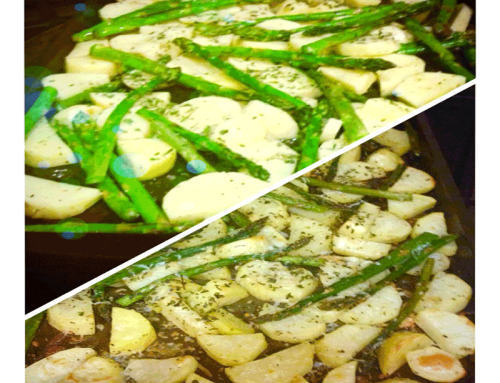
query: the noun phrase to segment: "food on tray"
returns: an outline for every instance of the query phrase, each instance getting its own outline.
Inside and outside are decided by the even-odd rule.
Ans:
[[[473,75],[454,57],[453,49],[474,50],[474,33],[467,30],[472,10],[465,6],[438,5],[433,1],[396,1],[391,4],[375,0],[296,0],[276,1],[244,0],[182,1],[127,0],[106,5],[98,12],[103,22],[72,35],[76,44],[65,59],[66,73],[51,74],[41,79],[44,88],[25,117],[27,182],[37,193],[26,193],[26,216],[44,221],[31,221],[25,230],[42,232],[171,233],[179,232],[309,165],[473,79]],[[90,210],[110,213],[82,216],[84,222],[69,219]],[[66,218],[63,226],[56,221]]]
[[[412,382],[422,378],[434,382],[455,382],[466,376],[474,351],[474,324],[464,312],[472,296],[472,286],[449,270],[461,250],[455,242],[457,236],[449,233],[446,214],[434,209],[437,201],[431,194],[436,182],[430,173],[412,166],[408,133],[397,130],[352,150],[218,220],[189,236],[104,279],[89,289],[50,308],[47,317],[38,328],[40,317],[27,322],[27,333],[35,334],[27,355],[26,382],[53,381],[85,381],[94,376],[116,382],[310,383],[357,382]],[[63,360],[63,367],[51,368],[56,360]]]

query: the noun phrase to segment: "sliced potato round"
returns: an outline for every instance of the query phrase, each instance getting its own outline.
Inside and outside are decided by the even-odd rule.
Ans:
[[[284,342],[293,343],[301,343],[315,340],[326,333],[326,324],[312,316],[304,313],[300,313],[281,320],[264,323],[259,325],[259,329],[265,334],[272,339]]]
[[[289,225],[290,216],[285,205],[278,201],[263,198],[259,198],[241,207],[239,210],[246,215],[250,220],[255,221],[268,216],[268,220],[266,223],[278,230],[282,230]]]
[[[362,239],[352,238],[340,235],[334,235],[332,248],[335,253],[347,256],[351,256],[371,260],[376,260],[388,254],[391,248],[391,245]]]
[[[242,110],[243,114],[257,123],[262,124],[265,128],[268,136],[277,139],[282,139],[295,138],[298,131],[298,125],[294,119],[286,112],[278,108],[263,102],[256,100],[252,100]]]
[[[447,270],[450,266],[451,263],[450,258],[438,252],[435,252],[428,257],[434,259],[434,265],[432,270],[432,274],[435,275],[442,272]],[[407,274],[416,276],[420,275],[425,263],[423,263],[409,270]]]
[[[184,383],[213,383],[213,382],[198,375],[194,373],[187,375],[186,382]]]
[[[428,192],[435,188],[435,182],[434,178],[427,173],[415,168],[411,167],[407,167],[398,180],[389,189],[390,191],[423,194]]]
[[[385,211],[380,211],[370,227],[368,232],[365,234],[364,238],[372,241],[383,243],[398,243],[404,241],[411,234],[412,228],[408,222],[400,218],[395,215]]]
[[[265,236],[259,236],[254,236],[218,246],[215,249],[215,255],[219,258],[227,258],[247,254],[254,254],[265,253],[271,249],[271,245]]]
[[[408,134],[404,131],[398,130],[393,128],[386,131],[373,138],[373,140],[381,144],[390,148],[394,152],[400,156],[405,154],[410,151],[411,147]]]
[[[361,70],[346,69],[333,67],[328,67],[324,66],[319,68],[319,72],[320,72],[326,77],[332,79],[341,83],[347,88],[358,94],[363,94],[367,92],[372,85],[377,79],[376,75],[372,72]]]
[[[448,235],[446,221],[443,212],[434,212],[418,219],[415,223],[411,235],[413,239],[422,233],[427,232],[435,234],[439,236],[444,236]],[[439,252],[443,254],[448,256],[452,256],[457,253],[458,248],[455,240],[454,241],[440,248],[439,247]]]
[[[322,254],[326,254],[331,252],[332,231],[329,227],[315,220],[301,216],[295,215],[291,215],[290,224],[290,232],[289,241],[292,243],[304,237],[312,237],[309,243],[304,246],[289,253],[290,255],[303,256],[307,257],[312,256],[317,256]]]
[[[111,359],[97,356],[89,359],[78,368],[72,371],[70,375],[64,379],[59,382],[61,383],[124,383],[123,368],[118,363]]]
[[[437,201],[433,198],[429,196],[422,195],[416,194],[412,194],[412,201],[404,201],[388,200],[388,211],[393,214],[403,219],[407,219],[412,218],[432,208],[436,205]]]
[[[106,74],[73,73],[61,73],[59,74],[53,74],[43,78],[42,83],[44,87],[51,86],[57,90],[57,100],[63,100],[82,92],[90,88],[106,84],[110,82],[110,77]]]
[[[197,338],[199,345],[206,351],[208,355],[219,363],[225,366],[235,366],[250,362],[257,358],[267,347],[267,343],[263,334],[259,333],[254,334],[232,335],[203,335]]]
[[[459,360],[452,355],[435,347],[431,346],[429,347],[409,352],[406,356],[409,365],[413,373],[425,379],[427,379],[433,382],[454,382],[462,378],[466,375],[466,372]]]
[[[181,357],[166,359],[132,359],[130,360],[124,373],[138,383],[166,382],[173,383],[180,383],[185,381],[188,376],[196,371],[198,363],[194,357],[190,356],[183,356]]]
[[[89,292],[82,292],[59,303],[51,307],[47,311],[47,320],[50,325],[60,331],[66,334],[85,335],[91,335],[95,333],[95,320],[92,307],[92,301],[88,293]]]

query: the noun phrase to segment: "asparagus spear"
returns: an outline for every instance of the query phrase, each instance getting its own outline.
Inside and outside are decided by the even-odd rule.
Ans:
[[[120,305],[126,307],[142,299],[146,296],[161,284],[167,281],[181,277],[192,277],[217,268],[235,265],[258,259],[263,260],[268,260],[276,258],[281,254],[287,253],[304,246],[312,239],[308,237],[299,240],[286,247],[261,254],[250,254],[227,258],[219,260],[195,267],[180,271],[179,273],[169,275],[158,280],[135,291],[131,294],[119,298],[115,301]]]
[[[315,80],[325,96],[330,106],[339,116],[343,123],[344,134],[349,144],[369,134],[367,130],[353,108],[350,101],[346,98],[344,87],[338,82],[327,78],[318,72],[313,71],[309,71],[308,74],[311,78]]]
[[[64,100],[59,101],[58,105],[63,108],[67,108],[74,105],[85,103],[90,101],[90,93],[107,92],[112,92],[118,88],[122,84],[118,81],[111,81],[111,82],[98,86],[87,89],[75,95]]]
[[[110,276],[94,285],[93,289],[101,293],[103,288],[123,279],[129,277],[133,276],[159,264],[175,261],[195,255],[217,245],[229,243],[253,236],[259,232],[265,225],[267,218],[263,218],[252,223],[248,226],[240,230],[233,232],[226,236],[221,238],[204,243],[199,245],[173,251],[166,253],[162,251],[152,256],[138,261],[132,265]]]
[[[244,214],[237,210],[233,211],[234,212],[229,213],[229,217],[237,226],[241,227],[245,227],[251,225],[252,221]]]
[[[284,256],[286,257],[281,257],[275,260],[282,263],[287,266],[299,266],[316,267],[320,267],[324,265],[325,261],[324,259],[318,258],[307,257],[293,256]]]
[[[389,192],[391,191],[372,189],[367,187],[350,185],[333,182],[328,182],[319,179],[306,177],[301,177],[300,180],[308,185],[333,190],[354,194],[383,198],[394,200],[403,201],[412,201],[412,196],[410,193],[396,192]]]
[[[226,74],[257,92],[268,96],[268,102],[276,106],[275,98],[281,99],[279,107],[282,107],[282,103],[283,101],[287,103],[292,107],[297,109],[310,108],[307,104],[301,100],[291,96],[284,92],[269,85],[265,84],[248,74],[238,69],[232,65],[221,60],[219,57],[213,56],[201,46],[185,38],[177,38],[173,41],[186,52],[200,58],[204,59],[214,66],[220,69]]]
[[[403,172],[406,170],[407,166],[404,164],[399,164],[396,168],[390,175],[383,183],[380,187],[380,190],[387,190],[397,182],[400,178]]]
[[[25,353],[27,352],[40,325],[43,320],[45,313],[45,311],[42,312],[30,318],[25,321]]]
[[[115,184],[109,176],[105,176],[102,182],[97,185],[103,194],[103,198],[105,202],[118,216],[124,220],[129,221],[135,220],[139,217],[139,213],[125,195]],[[53,126],[61,137],[72,150],[72,151],[80,156],[82,168],[86,171],[88,169],[89,161],[92,155],[90,151],[85,148],[83,144],[74,131],[64,125],[55,123]]]
[[[475,44],[475,31],[467,31],[465,32],[456,32],[451,35],[447,38],[440,41],[442,46],[447,49],[451,49],[461,47],[473,47]],[[427,46],[417,42],[410,42],[408,43],[401,44],[400,49],[395,53],[400,53],[414,55],[431,51]]]
[[[323,179],[327,182],[332,182],[336,175],[337,175],[339,160],[340,160],[340,156],[338,157],[337,157],[331,161],[326,175]]]
[[[355,211],[357,206],[360,204],[356,202],[348,205],[336,203],[321,197],[317,195],[312,194],[304,190],[298,186],[290,182],[290,183],[284,185],[284,187],[294,191],[302,196],[306,199],[315,203],[318,205],[327,207],[329,211],[330,210],[346,211],[351,212]]]
[[[466,78],[466,81],[471,81],[475,76],[458,63],[455,59],[454,55],[441,44],[439,40],[432,35],[432,33],[426,31],[424,27],[417,21],[413,19],[407,19],[405,24],[410,31],[421,41],[437,54],[439,59],[443,65],[453,72]]]
[[[421,149],[419,140],[418,135],[413,127],[413,126],[410,121],[405,121],[403,124],[405,130],[409,137],[412,152],[415,156],[420,157],[421,153]]]
[[[306,201],[286,196],[271,192],[270,192],[263,196],[264,198],[269,199],[275,200],[287,205],[310,211],[321,213],[328,211],[328,207],[319,205],[312,201]]]
[[[217,170],[196,150],[195,146],[186,139],[182,137],[174,130],[175,124],[164,117],[154,112],[150,111],[145,108],[143,108],[136,113],[139,115],[150,121],[151,126],[154,132],[164,141],[175,149],[188,163],[192,161],[202,161],[205,165],[205,169],[202,173],[214,172]]]
[[[196,224],[198,222],[186,222],[185,224],[173,225],[166,223],[151,224],[137,223],[91,223],[67,222],[63,224],[49,224],[29,225],[25,226],[25,232],[32,232],[57,233],[69,232],[80,233],[116,233],[139,234],[164,234],[179,233]]]
[[[96,145],[94,154],[90,162],[86,180],[86,184],[100,183],[104,179],[109,166],[112,155],[116,142],[117,128],[119,129],[120,122],[125,115],[135,103],[141,97],[166,81],[163,77],[155,77],[149,82],[137,89],[127,94],[126,98],[120,102],[110,114],[100,132],[98,141]]]
[[[318,152],[324,117],[327,112],[327,106],[323,105],[323,103],[319,103],[311,112],[308,120],[309,120],[304,130],[304,136],[301,147],[301,154],[296,169],[299,170],[303,169],[316,162],[318,158]]]
[[[394,68],[394,64],[382,59],[377,58],[371,59],[346,57],[333,55],[325,56],[312,55],[296,52],[280,50],[263,49],[235,46],[204,46],[203,48],[211,54],[217,56],[230,56],[246,58],[259,58],[268,59],[276,63],[284,63],[294,67],[309,68],[315,68],[322,65],[339,67],[349,69],[362,69],[372,71]]]
[[[328,291],[321,291],[310,296],[300,301],[294,305],[280,312],[274,314],[261,316],[254,321],[257,323],[261,323],[280,320],[300,312],[306,307],[312,304],[323,300],[329,297],[334,296],[347,289],[360,283],[364,282],[386,270],[424,252],[430,254],[443,245],[443,241],[439,242],[440,238],[434,234],[424,233],[419,236],[403,244],[397,249],[393,250],[389,255],[368,266],[355,275],[341,279],[329,287]]]
[[[466,58],[470,66],[471,67],[475,67],[476,63],[476,48],[474,47],[466,47],[464,51]]]
[[[234,152],[223,145],[209,139],[209,138],[190,131],[172,123],[164,117],[146,109],[142,109],[136,113],[151,121],[156,121],[167,126],[169,130],[187,140],[198,150],[207,150],[217,155],[218,158],[229,161],[237,168],[246,168],[252,176],[266,181],[270,175],[266,169],[250,160]]]
[[[436,33],[441,34],[445,31],[445,26],[448,22],[456,6],[457,0],[442,0],[441,5],[440,11],[436,17],[435,22],[433,28]]]
[[[148,73],[156,76],[165,78],[169,80],[174,80],[181,84],[205,93],[214,94],[222,97],[226,97],[242,101],[250,99],[250,96],[244,92],[222,87],[216,84],[207,81],[200,78],[182,73],[178,73],[178,69],[169,68],[156,61],[145,58],[134,54],[121,51],[111,48],[96,44],[91,47],[90,51],[90,55],[94,57],[110,61]]]
[[[57,95],[57,90],[52,87],[45,87],[40,93],[37,99],[31,107],[25,114],[25,137],[32,130],[34,126],[47,112],[49,110]]]
[[[248,23],[244,23],[227,25],[223,25],[205,24],[201,23],[199,24],[195,24],[195,32],[200,35],[207,36],[218,36],[230,34],[234,34],[246,40],[257,41],[288,41],[290,37],[295,31],[289,30],[268,30],[256,27],[249,26]]]

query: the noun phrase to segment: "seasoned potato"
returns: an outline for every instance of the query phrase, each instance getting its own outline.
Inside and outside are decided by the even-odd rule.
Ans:
[[[166,382],[171,383],[180,383],[185,381],[188,376],[196,371],[198,363],[194,357],[190,356],[184,356],[180,357],[167,359],[132,359],[130,360],[124,373],[138,383],[162,383]]]
[[[263,334],[259,333],[254,334],[232,335],[203,335],[197,338],[199,345],[206,351],[208,355],[221,364],[225,366],[234,366],[250,362],[258,357],[267,347],[267,343]]]
[[[434,382],[454,382],[462,378],[466,375],[466,372],[459,360],[452,355],[435,347],[431,346],[426,348],[417,350],[407,353],[406,357],[412,372],[419,376]]]

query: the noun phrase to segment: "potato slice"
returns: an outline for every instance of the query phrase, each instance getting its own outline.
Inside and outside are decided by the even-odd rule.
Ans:
[[[150,322],[142,315],[136,311],[117,307],[113,307],[111,316],[112,320],[111,337],[109,347],[110,355],[129,355],[143,351],[152,343],[156,340],[156,333]]]
[[[388,200],[388,211],[393,214],[403,219],[407,219],[412,218],[432,208],[436,205],[437,201],[433,197],[417,194],[412,194],[412,201],[404,201]]]
[[[324,378],[322,383],[356,383],[356,377],[357,361],[353,361],[345,364],[330,371]]]
[[[234,366],[244,364],[252,361],[258,357],[267,347],[267,343],[263,334],[259,333],[254,334],[232,335],[203,335],[197,338],[199,345],[206,351],[208,355],[219,363],[225,366]]]
[[[365,162],[357,161],[358,162],[343,163],[338,165],[337,174],[335,178],[336,181],[341,181],[343,180],[353,182],[361,182],[371,180],[371,179],[384,177],[386,173],[383,169],[373,165]]]
[[[339,164],[346,164],[360,161],[361,155],[362,153],[361,146],[358,146],[342,154],[339,159]]]
[[[298,125],[294,119],[286,112],[278,108],[263,102],[256,100],[252,100],[243,108],[242,113],[246,116],[261,124],[265,127],[268,136],[275,139],[288,139],[296,137],[298,130]]]
[[[25,383],[57,383],[66,378],[70,373],[78,368],[86,361],[92,357],[96,356],[96,352],[92,349],[88,348],[74,348],[58,352],[34,363],[25,369]]]
[[[432,270],[432,274],[435,275],[447,270],[450,266],[451,263],[450,258],[438,252],[435,252],[428,257],[434,259],[434,266]],[[420,275],[425,263],[421,263],[421,264],[409,270],[407,274],[416,276]]]
[[[203,286],[199,286],[198,290],[191,293],[186,297],[183,296],[190,307],[202,314],[209,312],[213,309],[229,305],[247,297],[248,295],[247,291],[241,287],[235,282],[231,280],[212,280]]]
[[[286,206],[280,202],[263,198],[259,198],[241,207],[239,210],[246,215],[250,220],[255,221],[264,217],[268,217],[266,224],[273,227],[278,230],[282,230],[289,225],[289,221],[290,217]]]
[[[307,257],[311,256],[315,256],[331,252],[331,243],[333,234],[330,228],[315,220],[297,215],[292,215],[290,222],[290,232],[289,241],[292,243],[302,238],[310,236],[313,237],[308,244],[298,249],[289,252],[290,255],[295,256],[303,256]]]
[[[468,355],[474,354],[475,350],[475,327],[474,323],[464,316],[442,311],[434,310],[424,310],[419,313],[415,319],[418,326],[424,330],[426,334],[436,342],[439,347],[460,359]]]
[[[256,332],[253,327],[241,319],[229,312],[221,308],[210,312],[206,316],[206,317],[212,327],[216,329],[219,334],[224,335],[252,334]]]
[[[180,383],[185,381],[187,376],[195,372],[199,364],[193,356],[183,356],[181,357],[166,359],[132,359],[130,360],[124,373],[138,383]]]
[[[345,236],[337,235],[333,237],[333,251],[336,253],[347,256],[351,256],[371,260],[377,260],[388,254],[391,248],[391,245],[362,239],[356,239],[347,237]]]
[[[403,117],[415,109],[401,102],[399,102],[382,98],[372,98],[367,100],[365,104],[360,108],[356,110],[356,113],[370,133],[386,126],[386,125]]]
[[[327,141],[334,140],[337,136],[341,128],[343,123],[340,119],[332,118],[328,118],[322,129],[322,130],[320,138],[320,142],[323,143]]]
[[[399,155],[390,150],[386,148],[382,148],[374,152],[368,156],[366,162],[374,165],[378,167],[383,169],[384,171],[389,172],[394,171],[399,164],[404,164],[404,162]]]
[[[314,351],[312,345],[308,343],[304,343],[291,347],[273,354],[265,358],[242,365],[229,368],[225,370],[226,374],[233,383],[291,383],[296,375],[302,376],[310,372],[313,366],[313,361]]]
[[[213,382],[198,375],[194,373],[187,375],[186,382],[184,383],[213,383]]]
[[[348,310],[339,315],[339,319],[343,322],[349,324],[358,324],[377,325],[385,323],[395,318],[398,314],[402,305],[402,300],[397,289],[393,286],[387,286],[363,302]]]
[[[399,332],[394,334],[383,342],[377,352],[378,362],[383,375],[390,376],[406,363],[406,354],[411,351],[427,347],[433,344],[433,342],[430,338],[423,334],[408,332]]]
[[[101,199],[102,193],[97,189],[57,182],[27,175],[25,175],[25,209],[26,215],[32,218],[51,219],[59,220],[77,215],[82,213]]]
[[[402,192],[422,194],[426,193],[434,189],[435,185],[435,181],[432,176],[418,169],[411,167],[407,167],[398,180],[388,189],[391,191],[398,192]]]
[[[92,306],[92,301],[88,293],[84,291],[53,306],[47,310],[47,319],[50,325],[62,332],[66,334],[85,335],[91,335],[95,333],[95,321]]]
[[[294,216],[299,216],[316,221],[330,228],[336,223],[339,218],[341,214],[339,211],[330,210],[321,213],[303,209],[291,206],[287,210]]]
[[[215,254],[219,259],[243,255],[248,254],[259,254],[267,252],[271,249],[271,245],[265,236],[259,236],[254,236],[218,246],[215,249]]]
[[[328,366],[334,368],[342,365],[350,361],[360,351],[374,339],[378,336],[382,329],[374,326],[364,325],[343,325],[316,342],[315,347],[316,354],[321,361]]]
[[[78,368],[73,371],[69,376],[59,382],[60,383],[124,383],[123,368],[118,363],[111,359],[97,356],[89,359]]]
[[[359,207],[354,215],[350,218],[341,226],[337,232],[338,234],[352,238],[365,238],[369,232],[380,211],[380,207],[366,202]]]
[[[172,245],[179,249],[195,246],[211,241],[227,236],[227,226],[222,219],[218,219],[192,234],[187,237],[181,241],[177,242]]]
[[[318,321],[318,319],[306,313],[300,313],[281,320],[264,323],[259,325],[259,329],[270,338],[276,340],[289,343],[299,343],[307,341],[313,341],[326,333],[326,323]]]
[[[355,257],[348,257],[331,255],[320,257],[325,260],[324,266],[320,266],[319,277],[323,286],[327,287],[343,278],[350,276],[358,272],[358,271],[372,263],[372,262]]]
[[[110,77],[106,74],[78,73],[62,73],[58,74],[52,74],[42,79],[42,83],[44,87],[50,86],[55,88],[57,91],[57,100],[63,100],[82,92],[90,88],[106,84],[110,82]]]
[[[328,67],[324,66],[319,68],[319,72],[320,72],[326,77],[337,81],[343,84],[345,87],[358,94],[362,94],[366,93],[371,86],[377,79],[376,75],[372,72],[361,70],[345,69],[333,67]]]
[[[435,347],[431,346],[426,348],[417,350],[407,353],[406,357],[409,365],[413,373],[425,379],[435,382],[454,382],[462,378],[466,375],[466,372],[459,360],[452,355]]]
[[[427,232],[440,236],[444,236],[448,235],[447,227],[445,218],[444,213],[440,212],[434,212],[418,219],[415,223],[411,235],[413,239],[422,233]],[[457,251],[457,245],[455,241],[454,241],[438,249],[440,253],[449,256],[453,256]]]
[[[459,277],[453,274],[441,272],[436,274],[429,284],[427,291],[420,301],[415,309],[416,312],[422,311],[426,309],[435,309],[455,313],[462,311],[466,307],[472,296],[472,287],[469,285]]]
[[[411,76],[425,71],[425,61],[416,56],[397,53],[381,57],[383,59],[396,65],[395,68],[377,71],[379,86],[381,96],[390,96],[397,85],[407,78]]]
[[[376,242],[394,244],[406,240],[411,233],[412,229],[411,225],[409,223],[393,214],[385,211],[380,211],[370,227],[368,232],[364,235],[364,239]]]
[[[394,152],[400,156],[405,154],[410,151],[411,147],[408,134],[404,131],[398,130],[393,128],[384,132],[373,138],[373,140],[380,144],[388,147]]]

